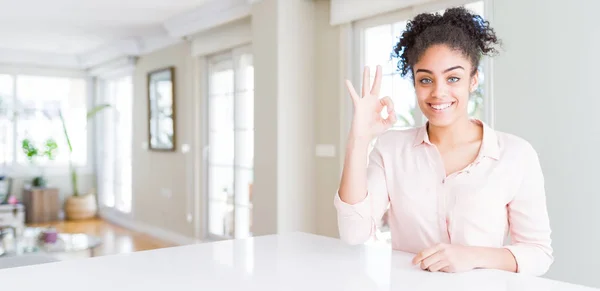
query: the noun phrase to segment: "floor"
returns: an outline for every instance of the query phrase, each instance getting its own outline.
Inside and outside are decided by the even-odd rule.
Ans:
[[[93,220],[73,221],[63,221],[51,223],[39,224],[33,224],[27,226],[43,227],[47,227],[51,226],[55,228],[60,232],[73,233],[84,233],[100,237],[103,244],[94,250],[94,256],[100,256],[149,250],[175,246],[174,244],[149,236],[145,234],[129,230],[100,219],[91,219]]]

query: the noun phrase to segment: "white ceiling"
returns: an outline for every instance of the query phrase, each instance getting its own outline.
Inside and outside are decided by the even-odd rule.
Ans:
[[[0,0],[0,50],[27,53],[57,54],[71,56],[78,56],[92,52],[117,42],[134,39],[142,41],[146,38],[151,39],[168,36],[163,23],[168,20],[180,14],[186,14],[213,0],[18,0]]]

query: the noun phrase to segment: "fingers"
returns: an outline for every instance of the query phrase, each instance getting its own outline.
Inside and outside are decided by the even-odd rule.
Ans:
[[[380,102],[382,106],[387,106],[387,109],[388,113],[393,112],[394,110],[394,105],[392,99],[388,96],[386,96],[382,98],[381,97]]]
[[[356,104],[356,103],[360,98],[354,88],[352,84],[349,80],[346,80],[346,87],[347,87],[351,97],[354,103]]]
[[[421,269],[426,270],[430,269],[433,265],[446,261],[445,257],[442,252],[438,251],[422,260],[420,265]],[[441,268],[445,267],[445,265],[440,267]]]
[[[393,112],[388,112],[388,116],[385,120],[385,122],[391,126],[393,126],[397,121],[397,117],[395,111],[391,111]]]
[[[367,65],[364,69],[363,74],[362,94],[362,97],[367,96],[369,93],[371,87],[370,84],[370,69]]]
[[[374,81],[373,86],[371,90],[371,95],[378,96],[379,96],[380,92],[382,76],[382,68],[379,64],[376,68],[376,72]]]
[[[440,244],[436,245],[436,246],[426,249],[419,253],[414,257],[412,262],[414,265],[419,264],[425,259],[430,256],[438,252],[442,247],[442,245]]]
[[[386,106],[387,108],[388,117],[385,120],[386,123],[391,125],[395,124],[397,120],[394,108],[394,104],[392,100],[389,96],[387,96],[380,99],[380,102],[382,106]]]
[[[443,261],[439,261],[433,264],[427,268],[430,272],[436,272],[440,271],[444,272],[448,272],[449,268],[449,262],[445,260],[441,260]],[[444,270],[446,271],[443,271]]]

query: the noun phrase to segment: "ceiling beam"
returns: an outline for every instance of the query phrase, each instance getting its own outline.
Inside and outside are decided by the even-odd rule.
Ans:
[[[70,69],[80,69],[78,57],[74,55],[30,51],[16,50],[12,49],[0,48],[0,63],[7,64],[47,67],[54,67]]]

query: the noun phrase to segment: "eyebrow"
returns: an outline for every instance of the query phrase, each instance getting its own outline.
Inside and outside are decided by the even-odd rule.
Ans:
[[[449,68],[443,71],[443,73],[444,73],[457,69],[461,69],[466,70],[461,66],[455,66],[450,68]],[[426,73],[433,74],[433,72],[429,70],[425,69],[419,69],[415,72],[417,73],[422,72]]]

